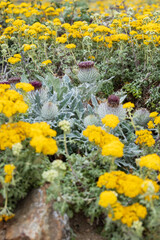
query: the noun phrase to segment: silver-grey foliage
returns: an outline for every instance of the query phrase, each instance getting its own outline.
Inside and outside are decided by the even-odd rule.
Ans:
[[[126,115],[126,110],[124,109],[122,104],[118,104],[120,105],[116,107],[110,107],[107,102],[103,102],[105,103],[101,103],[98,108],[97,111],[97,113],[101,119],[102,118],[106,116],[105,115],[109,114],[113,114],[117,116],[118,116],[119,120],[121,121],[125,119]]]

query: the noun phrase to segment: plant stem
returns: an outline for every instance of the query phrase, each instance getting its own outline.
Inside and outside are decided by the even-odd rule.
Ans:
[[[70,156],[69,155],[67,147],[66,138],[66,133],[64,131],[64,144],[66,155]]]

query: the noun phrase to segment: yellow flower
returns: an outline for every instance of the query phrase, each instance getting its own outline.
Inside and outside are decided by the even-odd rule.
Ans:
[[[66,43],[67,42],[67,38],[65,37],[57,37],[56,40],[57,43]]]
[[[14,90],[9,90],[5,91],[5,89],[1,88],[0,87],[1,91],[0,108],[0,112],[4,114],[6,117],[10,117],[15,114],[18,113],[25,113],[27,111],[28,107],[28,106],[23,100],[23,96]],[[9,86],[8,84],[7,88]]]
[[[6,174],[5,179],[5,183],[10,183],[12,179],[14,168],[15,170],[15,166],[12,164],[8,164],[4,166],[4,171]]]
[[[83,135],[86,137],[88,137],[89,141],[93,142],[97,145],[101,147],[102,147],[107,144],[114,141],[119,141],[119,138],[114,136],[114,135],[108,133],[100,127],[98,127],[94,125],[91,125],[87,126],[86,130],[83,131]]]
[[[148,193],[148,195],[156,196],[157,195],[153,195],[158,192],[160,187],[159,186],[156,182],[157,181],[150,180],[152,179],[147,179],[145,180],[144,180],[141,186],[141,187],[144,192],[144,193]]]
[[[127,104],[126,102],[123,106],[123,108],[131,109],[135,107],[135,105],[133,103],[129,102]]]
[[[25,44],[23,45],[24,49],[24,52],[30,50],[30,49],[34,49],[38,47],[34,44],[28,45],[30,44]]]
[[[147,208],[142,205],[138,203],[134,203],[134,204],[130,206],[124,207],[124,213],[122,218],[121,219],[122,223],[128,225],[126,226],[131,227],[134,221],[138,221],[140,217],[141,218],[145,218],[147,214]]]
[[[100,196],[99,205],[105,208],[106,208],[110,205],[112,205],[116,203],[117,201],[117,196],[116,192],[112,191],[105,191],[101,193]]]
[[[35,149],[37,153],[41,153],[41,152],[46,155],[51,155],[55,154],[58,150],[56,143],[56,141],[54,139],[45,137],[42,135],[38,136],[33,137],[31,141],[30,140],[30,144],[34,149],[35,147]]]
[[[121,157],[123,156],[123,152],[124,144],[122,143],[118,140],[117,141],[113,141],[108,143],[109,144],[105,144],[102,148],[102,155],[105,156]]]
[[[112,114],[109,114],[107,115],[103,118],[101,119],[103,124],[105,124],[106,127],[115,128],[118,124],[120,122],[118,117],[117,116]]]
[[[52,63],[52,61],[48,59],[48,60],[43,61],[41,64],[46,66],[47,65],[50,63]]]
[[[19,54],[14,54],[15,59],[16,58],[20,58],[21,60],[21,55]]]
[[[49,126],[46,122],[42,122],[38,123],[39,122],[31,124],[30,128],[29,133],[28,132],[29,137],[34,137],[40,135],[52,137],[55,137],[56,135],[56,131],[50,128],[50,124]]]
[[[108,217],[112,218],[113,221],[121,219],[124,214],[124,207],[118,202],[116,202],[112,207],[112,212],[109,212]]]
[[[152,121],[149,121],[148,124],[147,124],[149,129],[151,129],[155,127]]]
[[[135,142],[137,144],[143,145],[143,144],[148,146],[149,147],[153,146],[155,143],[155,141],[152,135],[152,132],[147,130],[139,130],[138,132],[137,130],[135,134],[138,136]]]
[[[41,36],[37,39],[42,40],[47,40],[51,37],[50,36],[46,36],[45,35]]]
[[[156,154],[148,154],[150,155],[143,156],[140,158],[139,165],[141,167],[147,167],[147,168],[160,171],[160,157]]]
[[[25,52],[31,49],[31,46],[28,44],[24,44],[24,52]]]
[[[154,122],[156,125],[160,124],[160,116],[156,117],[155,116]]]
[[[74,44],[67,44],[65,47],[69,49],[77,48],[76,47],[76,45]]]
[[[10,183],[12,180],[12,175],[6,175],[5,178],[5,183]]]
[[[97,186],[100,187],[105,186],[107,190],[108,189],[116,189],[116,192],[120,194],[123,194],[128,197],[133,198],[139,195],[139,194],[143,194],[143,192],[141,186],[144,180],[139,177],[131,174],[125,174],[124,172],[120,171],[113,171],[109,173],[106,173],[100,176],[98,182],[97,181]]]
[[[8,60],[9,63],[14,64],[21,61],[21,59],[16,57],[10,57]]]
[[[148,116],[153,118],[157,116],[158,114],[158,112],[154,112],[150,113],[151,114]]]
[[[10,88],[10,85],[8,84],[0,84],[0,89],[1,89],[5,90]]]
[[[34,88],[31,84],[27,83],[23,83],[22,82],[18,83],[15,85],[17,89],[23,89],[23,91],[28,92],[34,90]]]
[[[8,164],[4,166],[4,172],[9,175],[12,175],[13,171],[15,168],[16,167],[12,164]]]

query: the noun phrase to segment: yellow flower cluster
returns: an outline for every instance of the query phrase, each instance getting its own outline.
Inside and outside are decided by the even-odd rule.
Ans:
[[[48,59],[48,60],[43,61],[41,64],[46,66],[47,65],[50,63],[52,63],[52,61]]]
[[[135,142],[137,144],[141,145],[145,145],[149,147],[153,146],[155,143],[155,141],[152,135],[152,132],[147,130],[139,130],[138,132],[137,130],[135,134],[138,136]]]
[[[9,63],[14,64],[21,61],[21,55],[19,54],[14,54],[14,56],[9,58],[8,61]]]
[[[124,144],[120,142],[119,138],[114,136],[114,135],[108,133],[100,127],[98,127],[94,125],[89,125],[91,126],[87,126],[86,130],[83,131],[83,135],[86,137],[88,137],[89,141],[93,142],[97,145],[102,148],[102,155],[107,156],[122,157],[123,155],[123,150]]]
[[[154,118],[158,115],[158,112],[154,112],[150,113],[149,117]]]
[[[6,117],[10,117],[15,114],[18,113],[25,113],[27,111],[28,107],[28,105],[24,102],[23,97],[23,96],[14,90],[6,90],[11,86],[4,84],[0,84],[0,113],[3,113]]]
[[[28,51],[29,50],[37,48],[38,47],[34,44],[29,44],[31,45],[27,44],[22,45],[24,46],[24,52]]]
[[[115,115],[111,114],[107,114],[104,118],[101,119],[102,123],[105,124],[106,127],[115,128],[118,124],[120,122],[118,117]]]
[[[107,208],[110,204],[111,206],[117,202],[117,196],[116,192],[112,191],[105,191],[101,193],[100,196],[99,205],[105,208]]]
[[[129,102],[124,104],[123,103],[123,108],[131,109],[135,107],[135,105],[133,103]]]
[[[99,205],[105,208],[110,207],[108,217],[112,218],[113,221],[119,220],[124,224],[125,224],[129,227],[131,227],[134,221],[138,221],[140,218],[142,219],[146,217],[147,213],[147,208],[142,205],[138,203],[135,203],[129,206],[124,206],[117,200],[117,196],[116,192],[112,191],[105,191],[100,194],[100,196]]]
[[[28,92],[34,90],[34,88],[31,84],[27,83],[23,83],[22,82],[18,83],[15,85],[17,89],[21,89],[26,92]]]
[[[138,203],[135,203],[129,206],[123,206],[118,200],[118,194],[122,194],[126,196],[126,197],[133,198],[137,197],[139,195],[144,196],[145,200],[149,201],[152,199],[156,199],[160,198],[155,194],[159,191],[160,188],[158,184],[154,181],[150,179],[146,179],[144,180],[141,178],[135,175],[129,174],[127,174],[121,171],[113,171],[109,173],[107,173],[107,172],[99,177],[97,184],[98,187],[102,187],[105,186],[107,190],[101,193],[100,196],[99,205],[105,208],[109,207],[109,212],[108,216],[114,221],[119,220],[124,224],[125,224],[129,227],[131,227],[134,221],[137,221],[146,217],[147,213],[146,207]],[[107,189],[115,189],[116,192],[109,190]]]
[[[148,154],[150,155],[143,156],[140,158],[139,165],[140,167],[144,167],[158,171],[160,171],[160,157],[156,154]]]
[[[30,124],[26,122],[22,122],[20,121],[16,123],[5,124],[1,125],[0,132],[0,148],[1,150],[5,150],[7,147],[11,149],[13,145],[22,141],[26,139],[29,133],[30,129]]]
[[[117,220],[121,220],[122,223],[128,225],[126,226],[131,227],[134,221],[138,221],[140,218],[143,219],[146,217],[147,213],[147,208],[142,205],[138,203],[135,203],[129,206],[124,206],[119,203],[118,203],[114,205],[112,209],[113,213],[110,212],[108,216],[114,221]]]
[[[148,123],[148,128],[151,129],[155,127],[155,125],[159,125],[160,123],[160,116],[158,116],[158,112],[152,112],[152,114],[151,112],[149,116],[154,119],[152,121],[151,119]]]
[[[56,143],[56,142],[52,137],[56,137],[56,131],[52,130],[48,124],[44,122],[31,124],[26,122],[20,122],[22,121],[15,123],[10,123],[2,125],[0,129],[0,149],[4,151],[7,147],[11,149],[14,144],[19,143],[23,141],[27,138],[30,138],[30,145],[35,149],[37,153],[41,153],[41,152],[46,155],[49,154],[53,155],[58,149]]]
[[[46,155],[52,155],[56,153],[58,149],[56,143],[56,141],[52,138],[50,137],[55,137],[56,135],[56,131],[52,130],[49,125],[45,122],[40,122],[42,123],[35,123],[31,125],[30,130],[29,137],[31,137],[30,145],[35,148],[37,153],[39,153],[41,152]]]
[[[108,48],[112,48],[117,42],[124,41],[131,45],[141,46],[150,45],[158,46],[160,41],[159,35],[160,31],[159,26],[159,17],[157,13],[159,6],[158,4],[144,4],[144,1],[131,0],[133,1],[126,0],[125,3],[126,9],[131,9],[132,15],[130,15],[130,11],[126,11],[121,1],[115,1],[107,0],[105,1],[100,1],[90,4],[91,9],[88,11],[90,12],[94,11],[98,14],[92,16],[94,23],[89,24],[85,21],[77,21],[72,24],[66,23],[62,24],[60,20],[64,9],[70,5],[70,8],[73,9],[72,2],[64,1],[62,7],[60,8],[54,4],[51,4],[47,2],[44,3],[31,5],[31,3],[22,3],[18,5],[9,2],[4,4],[0,4],[1,14],[7,14],[8,18],[6,21],[7,26],[0,37],[10,38],[17,33],[19,37],[24,36],[28,39],[31,37],[38,40],[42,40],[46,41],[54,36],[56,41],[63,44],[67,41],[66,40],[83,39],[87,36],[94,42],[100,43],[99,47],[103,49],[104,47]],[[105,27],[103,19],[113,14],[109,6],[115,4],[118,15],[114,18],[112,17],[109,25]],[[41,23],[35,22],[31,25],[27,25],[25,20],[17,19],[17,15],[24,19],[34,17],[41,19]],[[63,38],[64,30],[67,37],[59,42],[56,38],[57,34],[54,33],[59,29],[62,35],[57,37]],[[74,11],[74,15],[81,16],[81,10],[78,6]],[[144,7],[139,7],[140,2]],[[30,49],[30,47],[26,47],[26,51]]]
[[[64,48],[71,49],[76,48],[76,45],[74,44],[68,44],[64,46],[66,47]]]
[[[149,129],[153,129],[155,126],[153,122],[151,121],[150,120],[147,124]]]
[[[118,194],[123,194],[127,197],[133,198],[139,195],[142,195],[147,192],[147,189],[145,189],[142,187],[145,180],[135,175],[129,174],[127,174],[121,171],[113,171],[109,173],[105,173],[105,174],[100,176],[98,182],[97,181],[97,186],[100,187],[104,186],[108,189],[115,189]],[[149,181],[154,185],[155,193],[159,191],[159,186],[156,182],[149,179],[146,179]]]
[[[104,156],[108,156],[119,157],[119,158],[123,156],[123,151],[124,145],[125,144],[121,143],[119,139],[115,139],[117,140],[113,140],[113,141],[106,144],[102,147],[102,155]]]
[[[8,164],[4,166],[4,172],[6,173],[5,178],[5,183],[10,183],[12,179],[14,168],[15,170],[15,166],[12,164]]]
[[[160,116],[156,116],[158,117],[155,117],[154,122],[156,125],[160,124]]]
[[[9,214],[11,215],[3,214],[1,215],[0,216],[0,221],[1,223],[4,219],[4,221],[8,221],[8,220],[13,218],[15,215],[16,214]]]

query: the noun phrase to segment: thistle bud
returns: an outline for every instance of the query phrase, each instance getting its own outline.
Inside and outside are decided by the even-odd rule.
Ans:
[[[39,81],[33,81],[29,83],[33,86],[34,86],[34,90],[38,90],[42,87],[42,83]]]
[[[106,115],[111,114],[118,116],[119,120],[121,121],[125,119],[126,115],[126,109],[124,109],[122,104],[120,104],[119,97],[114,95],[111,95],[108,97],[108,101],[100,104],[97,110],[97,112],[100,117],[100,118],[104,118]]]
[[[43,106],[42,105],[41,113],[42,117],[46,120],[51,120],[57,117],[58,115],[58,109],[57,105],[51,102],[45,102]]]
[[[93,61],[84,61],[82,62],[81,62],[78,64],[79,68],[78,74],[78,78],[81,83],[85,83],[86,82],[91,83],[97,80],[97,79],[99,75],[98,70],[95,68],[94,63]]]
[[[148,110],[144,108],[139,108],[141,109],[136,110],[133,116],[133,120],[135,125],[137,125],[145,127],[147,126],[147,124],[151,119],[149,116],[150,114]]]
[[[110,95],[108,98],[108,106],[111,107],[115,108],[113,107],[117,108],[119,105],[119,101],[120,103],[119,98],[119,97],[115,95]]]
[[[94,115],[88,115],[88,116],[84,118],[84,126],[86,127],[90,125],[94,125],[97,126],[101,123],[99,123],[99,119]]]

